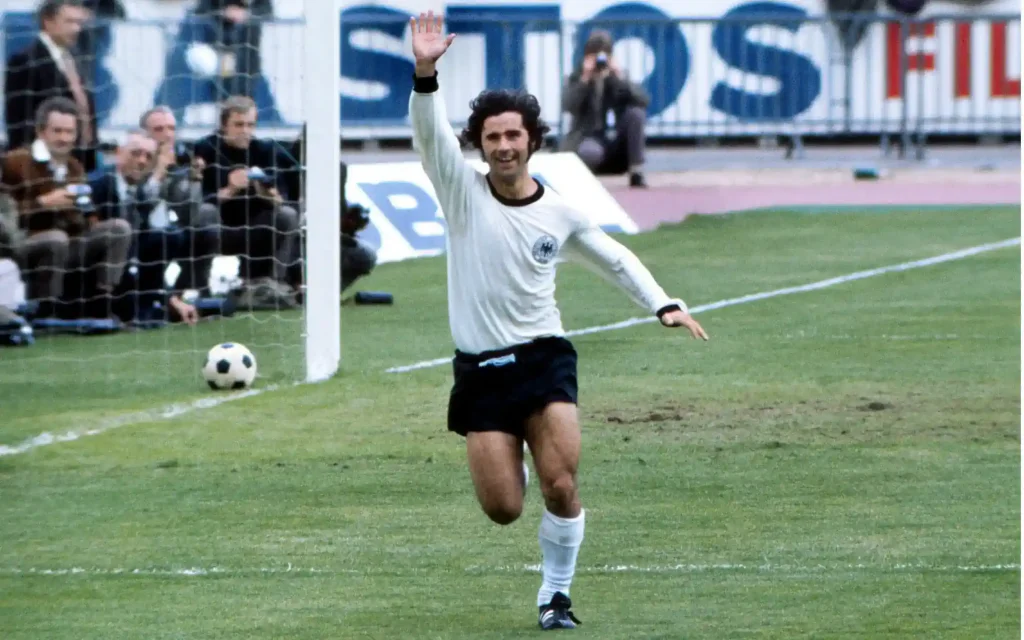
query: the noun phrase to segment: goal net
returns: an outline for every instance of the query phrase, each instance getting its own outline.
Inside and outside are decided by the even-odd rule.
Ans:
[[[202,14],[203,2],[179,13],[144,17],[91,15],[74,2],[35,3],[34,11],[4,14],[0,42],[5,62],[2,194],[0,204],[0,384],[4,389],[4,414],[16,420],[31,404],[54,403],[54,413],[103,412],[157,406],[210,392],[201,373],[207,351],[220,343],[242,343],[257,357],[256,388],[331,377],[340,361],[339,133],[338,54],[338,16],[334,0],[293,0],[286,16],[276,15],[271,43],[258,14],[265,3]]]

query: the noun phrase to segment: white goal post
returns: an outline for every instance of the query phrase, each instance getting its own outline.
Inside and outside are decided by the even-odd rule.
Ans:
[[[340,176],[339,171],[341,138],[340,123],[340,20],[341,0],[306,0],[303,33],[304,44],[303,91],[305,119],[308,133],[305,147],[306,157],[298,159],[305,164],[306,219],[305,268],[306,278],[305,307],[305,353],[307,382],[322,381],[334,375],[340,365],[341,355],[340,284]]]

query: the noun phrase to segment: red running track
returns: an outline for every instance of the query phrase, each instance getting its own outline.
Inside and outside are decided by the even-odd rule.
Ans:
[[[851,206],[962,206],[1021,205],[1021,183],[1017,182],[980,184],[886,183],[864,183],[799,186],[681,186],[640,189],[613,187],[609,191],[643,230],[649,230],[665,223],[676,223],[693,214],[717,214],[765,208]]]

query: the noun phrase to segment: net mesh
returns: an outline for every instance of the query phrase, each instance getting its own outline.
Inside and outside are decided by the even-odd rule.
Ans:
[[[243,17],[202,13],[202,2],[184,17],[124,21],[86,14],[60,14],[51,39],[41,37],[36,15],[6,14],[0,33],[5,62],[3,192],[0,198],[0,323],[6,343],[27,340],[22,321],[31,327],[34,343],[27,349],[0,349],[0,379],[12,392],[3,402],[16,416],[18,403],[56,402],[76,411],[116,399],[118,408],[207,392],[200,370],[208,350],[221,342],[244,343],[257,357],[260,385],[296,381],[304,377],[303,234],[301,70],[301,22],[278,24],[271,42],[262,41],[259,2]],[[128,58],[133,76],[113,79],[102,62],[112,55]],[[60,30],[85,17],[80,35],[65,42]],[[288,75],[270,97],[273,74]]]

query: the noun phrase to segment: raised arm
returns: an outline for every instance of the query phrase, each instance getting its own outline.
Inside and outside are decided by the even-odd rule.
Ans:
[[[659,317],[663,325],[671,327],[685,326],[695,338],[708,339],[707,335],[698,323],[690,316],[687,305],[681,299],[669,297],[636,255],[593,223],[584,222],[570,238],[566,247],[570,255],[627,293],[636,304]]]
[[[454,34],[442,35],[442,22],[440,17],[434,18],[432,11],[410,19],[413,52],[416,60],[414,86],[410,97],[409,110],[415,147],[420,155],[424,169],[441,198],[445,196],[442,192],[454,188],[461,183],[468,170],[473,170],[465,160],[457,137],[449,122],[444,102],[439,91],[436,67],[437,60],[443,55],[455,38]]]

